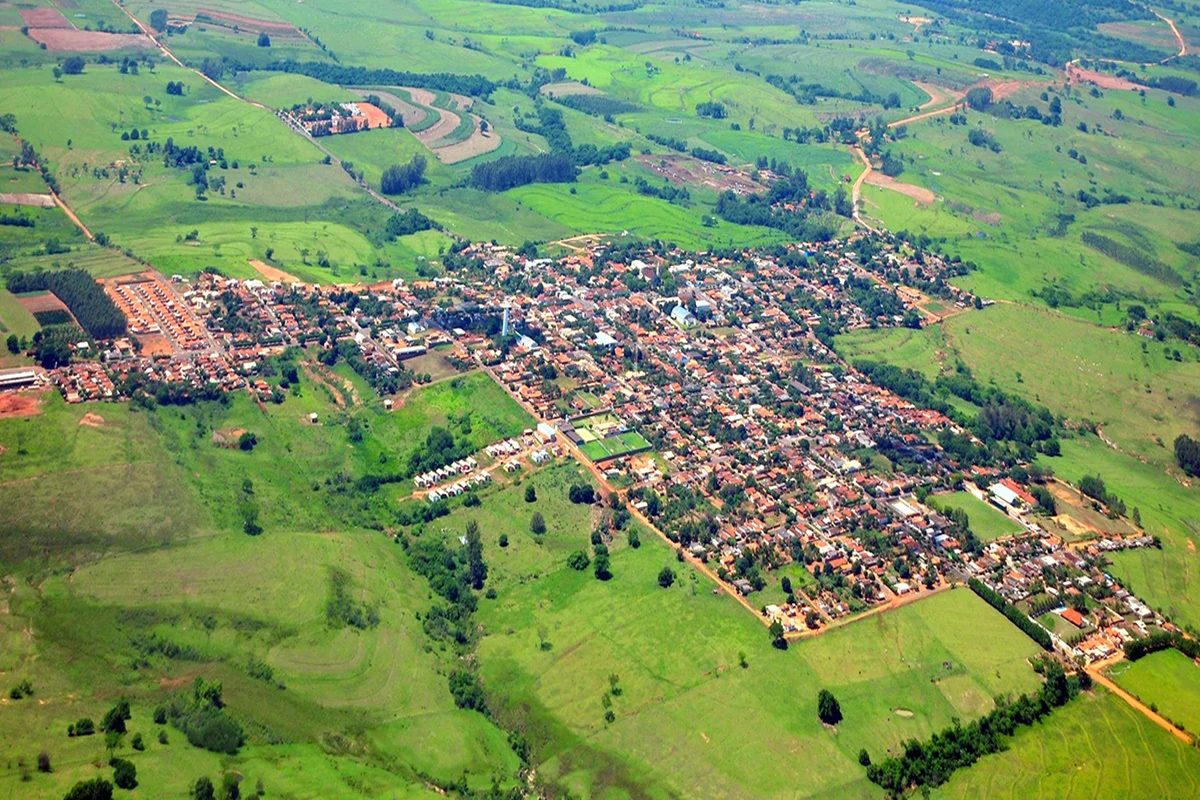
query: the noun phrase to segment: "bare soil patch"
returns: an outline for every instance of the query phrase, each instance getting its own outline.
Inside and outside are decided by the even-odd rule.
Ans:
[[[88,427],[97,428],[103,427],[105,424],[105,420],[97,414],[88,411],[80,420],[79,425]]]
[[[59,10],[50,8],[35,8],[37,9],[22,10],[18,12],[27,27],[31,28],[57,28],[72,29],[71,24]]]
[[[69,311],[66,305],[51,292],[46,292],[33,295],[18,296],[17,301],[32,314],[59,310]]]
[[[440,116],[438,122],[422,131],[415,133],[416,138],[428,147],[433,143],[452,133],[462,121],[458,114],[444,109],[437,109]],[[425,89],[409,88],[405,87],[415,102],[421,105],[432,107],[436,96],[433,92]]]
[[[1083,69],[1074,64],[1069,64],[1066,73],[1069,80],[1078,83],[1089,83],[1104,89],[1136,91],[1145,88],[1125,79],[1091,70]]]
[[[392,106],[400,115],[406,128],[418,125],[426,119],[428,112],[424,109],[414,105],[396,94],[380,90],[368,89],[352,89],[350,91],[363,98],[373,94],[377,96],[384,102]]]
[[[495,150],[502,144],[502,139],[494,130],[482,131],[480,118],[472,115],[475,125],[474,130],[469,138],[460,143],[432,149],[442,163],[455,164]]]
[[[1020,81],[991,79],[983,84],[992,90],[994,99],[998,101],[1009,98],[1020,90],[1028,87],[1041,85],[1036,81]]]
[[[391,121],[387,114],[377,107],[369,103],[363,102],[356,102],[355,105],[366,118],[368,129],[382,128],[390,126]]]
[[[300,279],[289,273],[266,264],[264,262],[254,259],[250,259],[248,263],[265,278],[271,281],[279,281],[285,283],[303,283]]]
[[[720,192],[728,190],[740,195],[752,194],[763,190],[763,186],[751,180],[749,174],[730,166],[720,165],[683,155],[642,155],[635,158],[640,164],[673,183],[680,185],[705,186]]]
[[[936,195],[927,188],[901,182],[878,171],[872,170],[866,177],[865,183],[901,193],[924,205],[929,205],[936,201]]]
[[[231,428],[229,429],[215,430],[212,434],[211,438],[214,444],[220,447],[230,447],[235,448],[239,446],[239,440],[242,434],[246,432],[245,429],[237,428]]]
[[[148,333],[146,334],[137,334],[136,337],[142,346],[142,355],[153,358],[163,356],[170,356],[174,354],[175,350],[169,338],[163,334],[159,333]]]
[[[964,92],[952,90],[948,88],[925,82],[913,81],[913,84],[930,96],[930,100],[920,105],[919,109],[923,111],[933,107],[960,100],[965,96]]]
[[[539,91],[545,95],[553,97],[560,97],[576,95],[601,95],[603,92],[591,86],[586,85],[577,81],[562,81],[543,85]]]
[[[273,37],[303,39],[304,35],[293,25],[286,22],[261,20],[231,13],[202,9],[197,12],[195,19],[201,23],[208,22],[226,27],[252,31],[256,33],[264,32]]]
[[[0,204],[6,204],[37,207],[44,208],[53,208],[55,204],[51,195],[47,194],[29,193],[0,193]]]
[[[22,393],[6,393],[0,395],[0,419],[37,416],[40,412],[40,394]]]
[[[30,27],[28,34],[31,39],[40,44],[44,44],[49,51],[74,52],[112,51],[127,49],[154,49],[153,43],[143,34],[110,33],[95,31],[82,31],[71,29],[47,28],[34,28]]]

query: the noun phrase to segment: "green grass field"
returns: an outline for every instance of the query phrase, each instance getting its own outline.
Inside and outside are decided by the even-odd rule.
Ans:
[[[1191,659],[1172,648],[1148,655],[1135,662],[1122,662],[1110,668],[1107,673],[1117,684],[1147,704],[1153,704],[1163,716],[1191,731],[1200,730],[1200,667]]]
[[[603,439],[598,439],[586,443],[581,449],[588,458],[594,461],[600,461],[646,450],[652,446],[636,430]]]
[[[971,530],[982,541],[988,541],[1005,536],[1009,536],[1024,530],[1021,526],[998,509],[965,491],[934,496],[940,506],[961,509],[967,513]]]
[[[684,568],[674,589],[659,590],[654,577],[663,564],[675,562],[667,548],[644,534],[636,551],[618,540],[611,581],[605,583],[561,565],[538,581],[507,588],[480,612],[489,634],[479,649],[485,681],[507,704],[506,716],[541,738],[544,776],[583,796],[605,796],[612,792],[740,797],[751,784],[757,796],[876,796],[855,760],[859,747],[880,755],[908,736],[925,736],[954,717],[971,718],[989,709],[994,694],[1027,690],[1037,683],[1024,660],[1035,648],[974,596],[959,590],[794,646],[786,654],[772,649],[762,627],[726,596],[712,596],[707,583]],[[815,718],[816,691],[827,686],[839,696],[846,719],[834,737]],[[823,769],[799,774],[768,768],[788,753],[802,751],[821,761]],[[612,699],[617,721],[605,724],[601,697],[611,673],[619,673],[622,696]],[[738,652],[747,654],[748,670],[737,667]]]
[[[1190,796],[1200,790],[1200,760],[1195,751],[1161,729],[1112,694],[1098,687],[1092,694],[1081,696],[1037,727],[1019,731],[1006,752],[987,756],[969,769],[956,772],[950,782],[933,793],[934,797],[980,799],[1022,797],[1067,798],[1158,798],[1170,796]]]

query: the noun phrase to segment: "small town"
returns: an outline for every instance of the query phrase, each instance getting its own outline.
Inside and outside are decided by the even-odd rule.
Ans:
[[[963,314],[990,304],[946,283],[966,268],[891,237],[863,236],[851,240],[721,256],[593,244],[558,259],[529,257],[500,246],[468,244],[453,254],[460,268],[430,280],[357,287],[229,278],[208,270],[192,281],[148,273],[104,286],[130,321],[130,336],[103,343],[79,342],[80,351],[96,355],[47,371],[25,370],[25,381],[53,383],[69,402],[128,400],[142,394],[249,392],[260,402],[286,402],[284,391],[263,379],[264,368],[288,347],[313,347],[340,353],[392,408],[395,396],[422,378],[405,367],[428,352],[441,352],[459,368],[482,368],[541,423],[524,440],[495,443],[477,457],[511,474],[527,456],[534,465],[565,455],[579,459],[636,514],[764,623],[780,623],[785,640],[806,637],[962,584],[978,581],[1004,603],[1035,619],[1061,657],[1082,666],[1113,660],[1128,642],[1177,629],[1105,572],[1107,553],[1157,544],[1124,515],[1124,503],[1093,489],[1090,495],[1027,465],[1036,448],[1052,446],[1055,422],[1027,403],[996,396],[988,404],[1010,404],[1032,437],[993,432],[989,443],[939,410],[912,402],[895,373],[843,363],[827,342],[845,330],[932,324],[919,303],[935,293]],[[492,481],[494,469],[471,456],[415,477],[416,497],[436,504]],[[968,515],[942,499],[965,495],[1012,530],[992,539],[977,534]],[[755,595],[781,584],[780,600],[762,603]],[[1085,521],[1090,517],[1124,522],[1107,530]]]

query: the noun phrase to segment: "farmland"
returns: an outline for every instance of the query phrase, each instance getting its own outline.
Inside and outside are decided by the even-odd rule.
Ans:
[[[1200,440],[1200,166],[1196,7],[1060,0],[1053,3],[727,0],[237,0],[34,0],[0,3],[0,366],[31,389],[0,393],[0,796],[55,799],[130,760],[140,785],[115,797],[188,797],[198,776],[241,781],[241,797],[883,798],[867,769],[948,728],[1041,687],[1055,657],[1077,689],[1078,630],[1143,636],[1143,625],[1200,630],[1200,498],[1185,436]],[[1151,797],[1200,795],[1200,756],[1115,695],[1096,686],[943,781],[914,780],[906,797]],[[105,299],[12,293],[11,277],[75,267],[107,285],[135,273],[156,282],[158,319],[134,314],[112,339],[97,340],[68,324]],[[1197,667],[1171,650],[1109,667],[1106,675],[1192,732],[1200,731]],[[212,681],[245,740],[223,752],[205,748],[183,714],[158,724],[155,709],[201,702],[195,680]],[[1059,513],[1015,504],[1028,529],[963,487],[963,481],[1049,493]],[[1079,605],[1082,627],[1053,610],[1042,619],[1064,638],[1057,657],[1007,602]],[[127,736],[66,735],[84,716],[98,722],[123,697],[131,702]],[[162,345],[181,318],[204,329],[186,354]],[[374,94],[373,129],[338,126]],[[841,702],[837,725],[817,717],[820,689]],[[865,359],[915,371],[914,376],[854,368]]]
[[[1114,795],[1132,798],[1153,798],[1174,792],[1191,793],[1200,785],[1197,763],[1187,747],[1166,732],[1162,731],[1112,695],[1100,689],[1094,696],[1082,698],[1055,716],[1045,727],[1020,733],[1005,753],[986,757],[978,764],[957,776],[933,795],[942,798],[975,798],[1008,797],[1014,792],[1026,797],[1084,798]]]

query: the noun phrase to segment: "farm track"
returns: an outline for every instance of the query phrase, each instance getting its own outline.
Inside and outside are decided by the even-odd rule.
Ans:
[[[163,55],[181,68],[192,72],[217,89],[232,98],[270,112],[278,117],[278,112],[265,104],[242,97],[199,70],[187,66],[171,52],[167,46],[157,38],[151,30],[117,0],[113,0],[113,4],[119,9],[150,39]],[[368,186],[363,178],[354,178],[357,184],[376,201],[398,212],[406,210]],[[289,128],[311,143],[322,153],[341,166],[342,160],[306,133],[288,124]]]
[[[1192,737],[1187,733],[1177,728],[1162,716],[1148,707],[1131,694],[1123,689],[1104,674],[1101,670],[1124,660],[1123,654],[1115,657],[1091,664],[1084,670],[1092,677],[1094,681],[1102,685],[1152,722],[1170,733],[1188,745],[1193,745]]]

